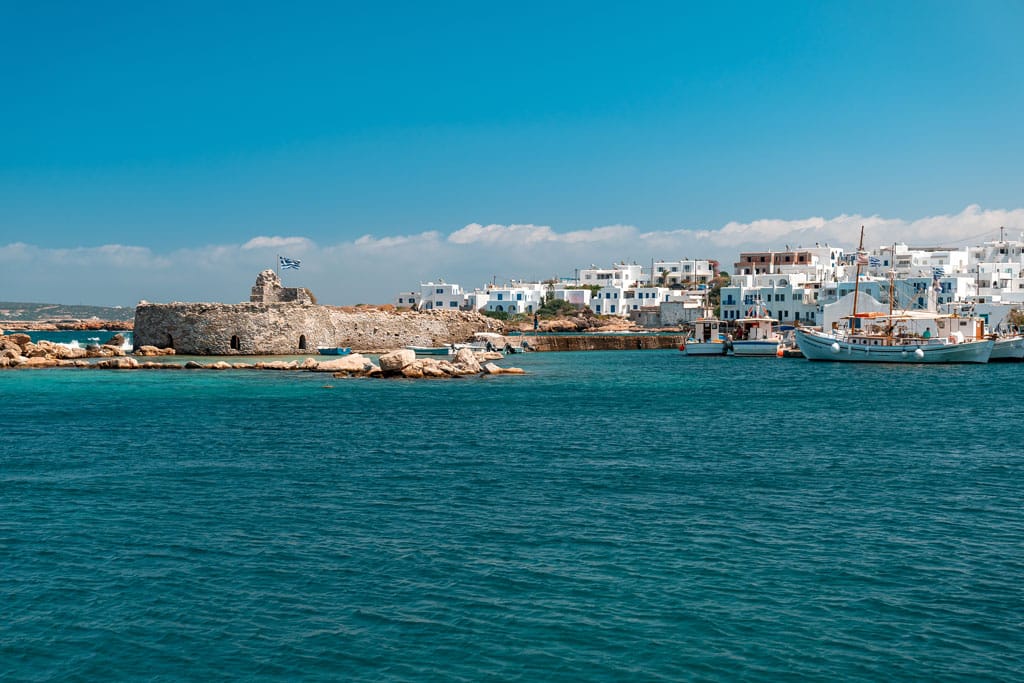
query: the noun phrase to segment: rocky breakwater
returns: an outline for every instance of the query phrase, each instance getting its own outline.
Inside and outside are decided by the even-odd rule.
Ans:
[[[103,363],[108,367],[130,367],[137,362],[132,358],[127,357],[123,349],[124,337],[118,333],[102,344],[80,347],[60,344],[44,340],[33,342],[29,335],[21,333],[0,336],[0,368],[37,367],[80,367],[91,366]]]
[[[176,350],[178,354],[201,355],[282,355],[315,353],[318,346],[344,346],[367,353],[376,353],[409,345],[440,346],[468,340],[478,331],[501,331],[501,323],[475,312],[457,311],[399,311],[375,309],[363,310],[304,303],[254,303],[232,304],[194,303],[153,304],[143,302],[136,309],[133,340],[137,346],[145,345]]]

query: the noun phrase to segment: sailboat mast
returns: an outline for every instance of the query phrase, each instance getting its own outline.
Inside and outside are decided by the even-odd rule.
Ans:
[[[862,263],[861,258],[863,251],[864,226],[862,224],[859,244],[856,257],[855,288],[852,314],[855,319],[857,314],[857,309],[859,289],[859,281]]]

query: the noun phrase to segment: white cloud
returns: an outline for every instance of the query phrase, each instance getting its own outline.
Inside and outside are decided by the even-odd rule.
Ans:
[[[898,240],[914,246],[938,245],[961,246],[998,238],[1000,225],[1009,227],[1007,237],[1017,239],[1024,224],[1024,209],[987,210],[973,204],[956,214],[907,219],[843,214],[830,218],[764,219],[744,223],[731,221],[715,229],[672,229],[643,231],[626,224],[560,232],[550,226],[527,224],[470,224],[446,234],[435,230],[406,235],[364,236],[348,241],[320,246],[308,237],[255,237],[244,243],[196,246],[158,253],[145,246],[114,244],[88,248],[46,248],[22,242],[0,245],[3,285],[0,297],[5,300],[132,305],[140,299],[155,301],[246,301],[257,272],[276,266],[272,249],[288,249],[287,255],[303,259],[300,270],[281,272],[285,285],[310,287],[323,304],[387,303],[399,292],[417,287],[419,283],[440,278],[472,288],[494,280],[571,276],[575,268],[624,260],[648,264],[652,258],[715,258],[728,268],[742,250],[776,249],[824,243],[850,248],[855,246],[861,225],[865,225],[867,246],[878,247]]]
[[[251,239],[242,245],[241,249],[248,250],[266,248],[292,248],[301,250],[312,246],[311,241],[304,237],[259,236]]]
[[[355,240],[352,244],[360,249],[371,250],[393,249],[394,248],[437,243],[440,238],[440,233],[436,231],[427,231],[414,235],[403,235],[378,238],[371,235],[364,235]]]
[[[595,243],[615,241],[634,235],[637,230],[631,226],[614,225],[558,234],[549,226],[541,226],[529,224],[515,224],[509,225],[491,224],[486,226],[476,223],[472,223],[450,234],[448,238],[449,243],[465,245],[478,244],[498,246],[530,247],[540,243]]]

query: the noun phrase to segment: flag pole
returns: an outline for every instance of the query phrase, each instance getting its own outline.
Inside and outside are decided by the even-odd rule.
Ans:
[[[276,255],[276,273],[279,279],[280,279],[280,255]]]

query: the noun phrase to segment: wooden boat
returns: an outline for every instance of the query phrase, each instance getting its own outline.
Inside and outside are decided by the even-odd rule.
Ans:
[[[317,349],[318,354],[323,355],[328,355],[339,356],[348,355],[351,351],[350,347],[336,347],[318,346]]]
[[[867,264],[868,258],[863,248],[863,230],[862,226],[858,254],[852,314],[844,318],[845,325],[827,332],[803,328],[795,329],[794,334],[799,348],[809,360],[843,362],[923,363],[987,363],[995,343],[992,339],[970,339],[959,330],[955,331],[940,324],[945,316],[909,311],[893,311],[893,285],[895,273],[890,270],[890,297],[888,313],[857,313],[857,302],[861,266]],[[933,337],[928,331],[920,334],[910,326],[913,320],[930,320],[937,323],[937,329],[950,331]]]
[[[731,346],[733,355],[738,356],[778,356],[783,341],[781,336],[775,329],[777,321],[769,316],[766,308],[763,303],[758,302],[747,311],[746,317],[740,318],[735,321],[735,329]]]
[[[679,349],[689,356],[725,355],[729,347],[725,336],[722,332],[723,324],[719,319],[708,316],[695,319],[693,332],[681,345]]]
[[[444,356],[452,354],[455,352],[454,346],[432,347],[408,345],[403,348],[414,351],[417,355]]]

